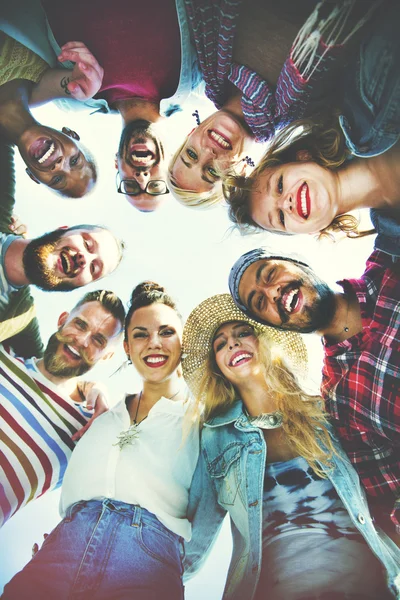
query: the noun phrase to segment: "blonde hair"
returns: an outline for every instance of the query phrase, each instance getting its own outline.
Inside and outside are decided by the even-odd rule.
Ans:
[[[259,333],[255,332],[258,338],[258,353],[265,380],[266,386],[273,394],[276,404],[276,408],[284,415],[282,427],[289,445],[294,452],[304,458],[317,475],[326,477],[319,463],[328,468],[332,468],[331,459],[335,452],[327,426],[327,416],[323,409],[323,401],[321,397],[308,394],[302,390],[295,375],[287,366],[277,347],[265,333]],[[204,422],[218,415],[226,413],[238,397],[235,387],[224,377],[216,363],[213,349],[209,354],[199,386],[199,392],[196,404],[197,415]]]
[[[310,160],[327,169],[336,170],[342,166],[350,154],[338,121],[338,111],[331,114],[321,114],[311,118],[295,122],[283,129],[275,136],[266,153],[249,177],[239,177],[232,173],[225,174],[223,187],[225,198],[229,206],[229,217],[242,233],[252,233],[256,230],[262,229],[252,218],[250,214],[249,201],[250,191],[255,187],[259,175],[263,173],[265,169],[292,162],[297,162],[297,152],[301,150],[306,151],[310,154]],[[331,223],[319,233],[319,237],[332,237],[332,233],[343,232],[349,238],[363,237],[375,233],[374,229],[366,231],[358,231],[359,221],[354,215],[344,214],[335,217]]]
[[[209,209],[224,201],[224,196],[222,186],[216,191],[214,188],[208,192],[197,192],[193,190],[186,190],[176,185],[173,178],[172,169],[182,150],[186,143],[186,139],[175,153],[172,158],[169,164],[167,175],[168,188],[176,200],[186,207],[198,209]]]

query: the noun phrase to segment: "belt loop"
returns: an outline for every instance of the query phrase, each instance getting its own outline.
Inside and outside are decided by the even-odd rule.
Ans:
[[[72,511],[74,506],[76,506],[76,503],[69,506],[66,511],[65,518],[64,516],[65,521],[69,521],[68,522],[72,520]]]
[[[67,508],[65,517],[64,519],[69,522],[71,521],[76,512],[77,512],[83,507],[86,505],[86,501],[79,501],[75,503],[74,503]]]
[[[106,509],[110,511],[110,512],[114,512],[119,513],[120,511],[120,507],[119,505],[120,503],[114,500],[109,498],[105,498],[103,501],[103,510]]]
[[[140,527],[141,523],[141,518],[142,514],[141,509],[140,507],[135,505],[133,508],[133,513],[131,525],[133,527]]]

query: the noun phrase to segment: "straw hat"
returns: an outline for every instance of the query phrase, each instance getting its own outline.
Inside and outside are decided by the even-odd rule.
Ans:
[[[199,384],[204,371],[206,361],[211,350],[213,338],[218,328],[225,322],[242,321],[251,325],[257,333],[265,333],[281,350],[282,354],[301,378],[306,378],[308,361],[306,347],[300,334],[288,331],[284,331],[258,323],[243,313],[235,304],[230,294],[219,294],[207,299],[197,306],[191,313],[186,322],[183,332],[182,348],[183,352],[182,363],[184,377],[193,394],[197,395]]]

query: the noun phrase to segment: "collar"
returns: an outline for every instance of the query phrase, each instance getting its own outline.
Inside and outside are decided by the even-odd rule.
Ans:
[[[165,397],[161,396],[159,400],[153,405],[148,414],[163,413],[180,417],[183,417],[186,411],[189,404],[184,402],[185,401],[177,400],[175,401]],[[135,394],[124,393],[120,400],[110,409],[119,414],[123,415],[127,412],[126,401],[127,397]]]
[[[227,412],[221,415],[214,417],[208,421],[204,425],[207,427],[218,427],[227,425],[234,422],[238,422],[243,424],[248,421],[246,416],[243,410],[243,404],[241,400],[237,399]]]

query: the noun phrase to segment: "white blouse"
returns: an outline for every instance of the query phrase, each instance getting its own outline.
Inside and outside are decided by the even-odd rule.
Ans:
[[[163,397],[151,408],[147,417],[137,427],[138,436],[131,442],[121,449],[118,445],[118,436],[130,427],[130,418],[126,405],[126,396],[113,409],[97,418],[81,439],[74,450],[65,474],[61,495],[60,508],[61,517],[65,517],[66,509],[72,504],[81,500],[101,499],[108,498],[140,506],[155,514],[160,521],[173,532],[189,541],[191,534],[191,526],[186,516],[189,491],[199,452],[199,434],[197,426],[190,428],[187,436],[183,440],[183,418],[188,404]]]

